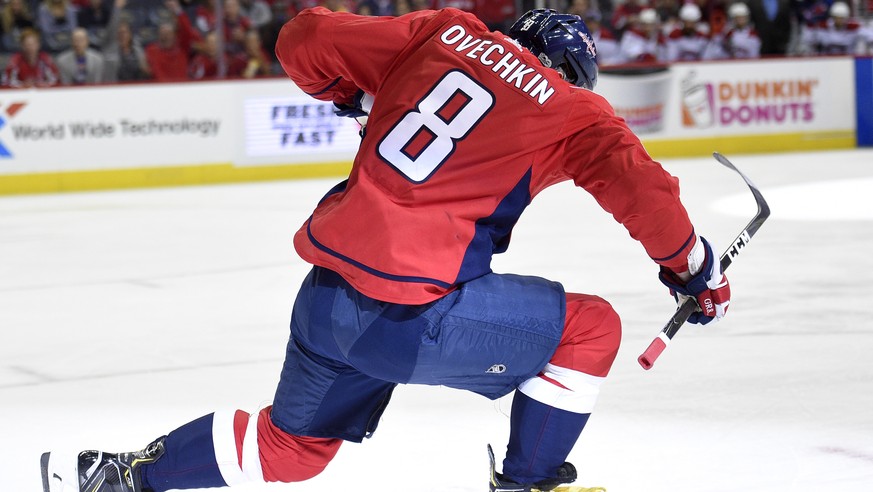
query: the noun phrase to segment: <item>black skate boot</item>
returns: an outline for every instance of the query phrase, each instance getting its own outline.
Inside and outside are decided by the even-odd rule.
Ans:
[[[164,435],[139,451],[118,453],[117,454],[91,450],[80,452],[74,468],[69,466],[65,468],[52,461],[57,459],[49,453],[44,453],[41,460],[44,492],[147,492],[151,489],[143,489],[139,470],[142,465],[154,462],[164,454]]]
[[[490,464],[490,479],[489,486],[490,492],[544,492],[548,491],[559,492],[606,492],[605,489],[597,487],[593,488],[588,488],[573,486],[561,486],[573,482],[577,479],[577,472],[575,466],[568,462],[565,462],[558,468],[556,477],[544,480],[531,484],[519,484],[505,477],[501,474],[496,472],[496,466],[493,451],[489,444],[488,449]]]

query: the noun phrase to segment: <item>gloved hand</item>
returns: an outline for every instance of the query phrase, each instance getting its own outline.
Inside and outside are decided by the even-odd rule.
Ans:
[[[717,321],[725,315],[730,303],[730,286],[726,276],[722,273],[719,257],[715,255],[711,246],[703,237],[698,237],[697,241],[688,256],[688,272],[676,272],[662,266],[659,278],[666,285],[678,303],[683,301],[687,297],[692,297],[696,299],[701,310],[689,316],[688,321],[692,323],[706,324],[712,321]]]
[[[359,90],[350,104],[334,104],[335,108],[334,112],[337,116],[344,117],[350,117],[356,119],[361,126],[365,127],[367,123],[369,115],[375,98],[371,95]]]

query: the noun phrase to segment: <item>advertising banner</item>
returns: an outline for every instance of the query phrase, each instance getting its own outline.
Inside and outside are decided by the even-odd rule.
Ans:
[[[595,90],[608,99],[617,112],[646,143],[662,140],[731,139],[740,143],[743,138],[769,136],[771,145],[778,146],[778,141],[771,138],[776,135],[789,136],[803,135],[807,140],[816,139],[821,143],[829,137],[854,140],[855,128],[854,62],[850,57],[839,58],[726,61],[703,63],[677,63],[650,73],[604,71]]]
[[[360,143],[359,126],[353,119],[336,117],[333,104],[318,101],[306,95],[291,96],[248,97],[243,100],[244,112],[244,131],[245,139],[241,155],[237,159],[237,164],[254,164],[279,160],[288,163],[346,159],[351,161]]]
[[[315,100],[287,80],[274,79],[248,83],[236,82],[115,86],[17,91],[0,91],[0,174],[41,173],[153,167],[222,165],[229,166],[257,166],[351,162],[360,142],[359,127],[353,119],[335,117],[332,104]]]
[[[0,92],[0,174],[28,173],[178,165],[200,163],[229,162],[234,154],[232,134],[238,129],[230,117],[233,103],[229,100],[227,87],[223,84],[203,84],[181,92],[162,85],[148,86],[124,86]]]
[[[174,84],[128,85],[0,91],[0,194],[224,182],[342,175],[349,170],[360,142],[359,125],[353,119],[335,117],[332,104],[312,99],[286,78]],[[858,139],[873,145],[873,87],[870,58],[828,57],[685,63],[657,67],[603,70],[597,89],[638,134],[654,157],[703,155],[714,150],[725,152],[757,152],[854,147]]]

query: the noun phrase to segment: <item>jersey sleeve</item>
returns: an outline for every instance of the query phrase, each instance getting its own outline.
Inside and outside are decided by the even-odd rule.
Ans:
[[[678,179],[672,176],[650,157],[639,140],[603,98],[594,94],[587,94],[585,107],[576,109],[591,114],[583,130],[575,133],[568,139],[565,154],[565,169],[576,184],[590,193],[602,207],[627,229],[631,236],[640,242],[654,262],[677,271],[687,270],[687,255],[697,238],[686,210],[680,200]]]
[[[349,103],[359,88],[369,94],[375,94],[387,72],[400,53],[409,47],[410,42],[419,30],[420,25],[438,13],[433,11],[421,11],[399,17],[370,17],[341,12],[333,12],[321,6],[303,11],[283,26],[276,44],[276,54],[287,75],[305,92],[318,99],[343,104]]]

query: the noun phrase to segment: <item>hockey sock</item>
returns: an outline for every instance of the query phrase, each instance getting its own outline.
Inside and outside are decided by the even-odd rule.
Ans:
[[[510,437],[506,457],[503,463],[503,476],[520,484],[532,484],[543,480],[555,478],[557,469],[564,463],[589,418],[590,413],[580,414],[550,406],[537,401],[518,390],[514,396],[510,420],[511,424]]]
[[[343,441],[339,439],[304,437],[286,433],[274,425],[270,417],[270,406],[252,415],[239,410],[235,412],[218,412],[202,417],[171,432],[164,441],[165,454],[151,465],[143,465],[141,473],[143,488],[161,492],[168,490],[232,486],[249,482],[291,482],[307,480],[320,473],[333,458]]]
[[[222,476],[215,458],[215,450],[213,442],[213,422],[214,414],[210,414],[191,422],[171,432],[164,441],[165,454],[153,464],[142,465],[141,474],[143,489],[161,492],[172,489],[184,489],[214,487],[223,487],[227,485]]]

